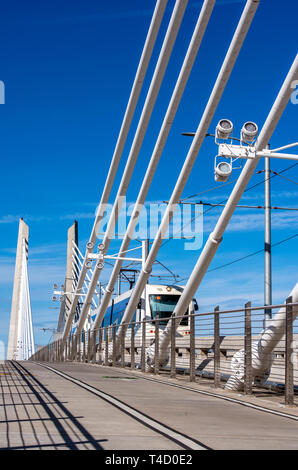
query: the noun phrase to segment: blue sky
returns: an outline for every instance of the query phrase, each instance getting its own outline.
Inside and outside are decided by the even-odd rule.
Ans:
[[[63,282],[65,274],[66,232],[74,219],[78,219],[80,245],[82,252],[93,224],[94,213],[100,197],[155,4],[154,0],[104,2],[91,0],[38,2],[7,2],[2,5],[0,22],[1,48],[0,53],[1,69],[0,78],[5,84],[5,105],[0,106],[0,147],[2,162],[0,232],[0,340],[7,342],[15,255],[19,217],[23,217],[30,227],[29,273],[36,344],[46,344],[51,333],[43,333],[39,328],[56,326],[59,311],[51,301],[53,282]],[[297,52],[297,22],[298,4],[292,0],[262,0],[212,124],[211,133],[220,118],[227,117],[233,121],[236,137],[245,121],[254,120],[261,128]],[[218,0],[160,162],[156,176],[148,196],[148,201],[168,200],[192,140],[181,136],[182,131],[194,131],[197,127],[223,59],[244,6],[244,1]],[[263,253],[239,263],[208,273],[203,281],[197,296],[202,310],[213,308],[217,303],[224,307],[238,307],[248,300],[261,304],[263,300]],[[135,200],[201,7],[201,1],[190,0],[140,154],[127,195],[129,202]],[[263,214],[261,210],[237,209],[210,269],[263,248]],[[221,187],[213,178],[213,159],[217,151],[213,139],[205,140],[182,197],[217,188],[192,200],[217,203],[227,196],[233,185]],[[298,238],[273,248],[273,302],[282,302],[297,280]],[[158,259],[183,278],[190,273],[199,255],[199,251],[185,251],[183,240],[173,240],[163,246]],[[165,15],[113,190],[111,203],[114,198],[174,3],[170,0]],[[297,141],[298,105],[289,103],[271,141],[272,147]],[[273,244],[298,232],[297,211],[275,211],[272,216]],[[298,185],[279,177],[272,179],[272,205],[297,207]],[[264,185],[260,185],[244,194],[242,202],[248,204],[263,204]],[[204,242],[216,222],[220,209],[213,209],[206,213],[204,220]],[[282,174],[298,183],[298,165]],[[272,164],[273,171],[281,171],[292,164],[275,160]],[[262,181],[263,173],[252,177],[251,185]],[[116,241],[111,246],[112,251],[120,245]],[[102,276],[107,279],[108,269]],[[233,179],[240,173],[236,169]]]

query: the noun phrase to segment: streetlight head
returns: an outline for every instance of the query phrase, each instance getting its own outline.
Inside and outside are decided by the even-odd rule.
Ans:
[[[218,163],[218,164],[215,168],[215,181],[221,182],[225,182],[228,179],[232,172],[232,166],[230,163],[222,161],[223,162]]]
[[[241,140],[249,142],[253,142],[258,133],[258,125],[253,122],[247,121],[243,126],[241,130]]]
[[[233,130],[233,125],[231,121],[227,119],[224,119],[220,120],[216,127],[216,138],[219,139],[228,139],[231,134],[232,134]]]
[[[89,250],[93,250],[94,246],[94,243],[93,242],[89,242],[86,244],[86,248]]]

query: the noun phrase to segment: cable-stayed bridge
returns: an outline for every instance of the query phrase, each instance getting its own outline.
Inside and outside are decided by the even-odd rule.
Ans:
[[[201,450],[211,448],[276,448],[278,441],[281,448],[297,448],[294,432],[298,415],[294,408],[281,411],[279,398],[282,393],[284,406],[294,407],[297,382],[295,355],[296,326],[295,321],[298,311],[298,285],[289,287],[289,296],[282,305],[272,305],[269,296],[266,305],[254,307],[249,301],[239,310],[223,310],[216,306],[213,312],[199,312],[195,295],[223,239],[223,235],[260,160],[275,158],[297,160],[297,155],[284,153],[296,143],[269,150],[268,145],[292,95],[293,85],[298,79],[298,56],[294,57],[291,67],[280,74],[281,86],[261,130],[254,122],[244,123],[240,139],[233,137],[233,124],[227,119],[221,119],[215,131],[215,141],[219,151],[215,161],[215,181],[225,183],[240,160],[243,164],[241,172],[214,228],[203,248],[185,285],[150,283],[150,276],[185,187],[215,114],[260,3],[256,0],[247,0],[196,131],[155,236],[151,244],[145,239],[140,247],[143,253],[137,258],[130,246],[169,134],[215,5],[215,0],[204,0],[148,165],[145,171],[136,201],[118,253],[110,254],[110,249],[115,230],[172,53],[188,2],[181,0],[175,2],[119,185],[103,238],[99,239],[106,210],[116,179],[117,172],[167,4],[167,0],[158,0],[156,4],[103,190],[85,252],[79,249],[77,222],[68,230],[66,275],[63,286],[54,285],[54,298],[60,298],[61,306],[54,342],[34,352],[27,266],[27,246],[28,230],[21,222],[25,235],[19,235],[9,346],[7,358],[14,361],[31,360],[27,363],[11,362],[4,366],[3,374],[8,377],[6,386],[12,387],[14,379],[32,391],[47,412],[56,437],[30,441],[32,447],[93,448],[127,448],[126,430],[140,449],[156,448]],[[63,389],[69,387],[74,395],[80,389],[83,410],[88,416],[86,427],[44,386],[44,373],[63,401]],[[97,404],[108,403],[109,415],[102,409],[100,432],[93,427],[92,414]],[[205,435],[195,424],[203,417],[206,429],[215,407],[218,426]],[[117,445],[112,437],[114,429],[104,429],[110,418],[121,422],[121,437]],[[66,438],[58,425],[59,415],[73,425]],[[103,288],[100,278],[108,262],[113,263],[108,283]],[[286,439],[282,444],[270,431],[286,422],[283,432]],[[115,296],[115,290],[121,283],[121,275],[130,282],[130,289]],[[168,404],[182,403],[181,414],[171,413]],[[126,261],[139,262],[139,269],[129,272]],[[55,405],[55,412],[47,408],[41,393]],[[261,405],[254,403],[253,398],[261,394],[267,398]],[[149,437],[142,440],[141,432],[144,427],[152,431]],[[253,413],[255,422],[247,429],[247,421]],[[204,413],[198,397],[207,401]],[[219,440],[215,434],[223,428],[229,437],[222,432]],[[245,409],[242,419],[238,419],[241,407]],[[72,400],[70,407],[77,412],[76,404]],[[186,424],[182,417],[186,415],[191,416]],[[269,430],[264,438],[263,427]],[[216,390],[210,391],[210,382]],[[156,407],[156,394],[160,403]]]

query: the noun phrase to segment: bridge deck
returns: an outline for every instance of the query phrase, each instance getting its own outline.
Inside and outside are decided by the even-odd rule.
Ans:
[[[212,396],[213,390],[208,386],[197,384],[190,385],[178,379],[172,380],[161,376],[159,381],[152,376],[106,367],[75,363],[43,364],[69,376],[65,378],[54,371],[32,362],[6,363],[0,364],[1,410],[0,440],[2,449],[93,449],[122,450],[126,449],[143,450],[198,449],[202,448],[227,449],[298,449],[298,414],[296,409],[280,408],[279,402],[245,397],[221,391],[223,398]],[[268,412],[242,405],[249,404],[257,405],[268,408]],[[84,383],[96,388],[86,390]],[[81,383],[74,383],[71,378],[78,379]],[[242,404],[231,400],[242,400]]]

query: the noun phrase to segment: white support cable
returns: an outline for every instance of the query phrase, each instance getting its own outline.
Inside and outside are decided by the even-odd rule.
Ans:
[[[241,48],[259,4],[259,0],[248,0],[246,4],[224,61],[207,104],[183,166],[156,236],[150,251],[144,267],[141,272],[123,316],[122,322],[126,324],[131,321],[143,290],[148,279],[154,262],[157,256],[160,247],[179,201],[186,183],[190,174],[208,130],[229,78]],[[117,336],[117,342],[116,347],[119,348],[119,340],[120,336]],[[118,328],[119,333],[122,328]]]
[[[247,161],[239,177],[212,233],[206,243],[191,274],[183,292],[174,310],[173,315],[179,316],[183,310],[189,303],[195,294],[215,254],[222,239],[223,234],[240,200],[245,189],[256,169],[259,159],[254,159]],[[298,55],[297,55],[277,97],[267,118],[257,140],[256,145],[257,149],[266,147],[280,119],[291,96],[291,83],[298,78]],[[164,338],[169,334],[168,328],[166,328]]]
[[[83,260],[82,262],[81,259],[75,254],[73,254],[72,259],[76,261],[72,261],[74,262],[77,261],[82,268],[83,264]]]
[[[108,284],[105,294],[99,307],[93,328],[97,328],[101,323],[112,295],[113,290],[121,269],[124,260],[121,256],[126,254],[133,234],[141,213],[141,210],[145,201],[155,173],[159,161],[178,108],[195,60],[214,6],[215,0],[205,0],[198,19],[176,83],[160,132],[147,169],[131,218],[119,252],[120,256],[115,265]]]
[[[107,253],[115,228],[125,195],[134,170],[149,123],[155,104],[167,67],[173,48],[184,14],[188,0],[176,0],[175,6],[170,20],[153,76],[137,128],[128,158],[111,213],[103,242],[105,255]],[[79,332],[82,330],[95,288],[102,269],[97,263],[89,288],[89,292],[82,309],[78,327]]]
[[[291,144],[285,145],[283,146],[275,149],[271,149],[272,152],[277,152],[285,149],[290,148],[297,146],[298,146],[298,142],[296,142]]]
[[[124,147],[134,114],[146,74],[149,63],[156,40],[167,3],[167,0],[158,0],[155,8],[148,32],[143,50],[132,88],[128,104],[125,113],[114,152],[106,181],[89,240],[84,259],[87,259],[89,253],[93,252],[94,245],[97,238],[97,233],[105,211],[111,192]],[[63,335],[63,344],[65,342],[70,330],[73,319],[76,309],[77,301],[75,296],[68,314],[68,318],[65,325]],[[87,269],[84,263],[77,285],[77,289],[80,290],[83,284]]]
[[[74,240],[72,240],[72,244],[75,246],[72,248],[73,252],[74,252],[78,253],[82,260],[84,260],[84,257],[82,253],[77,245]]]

